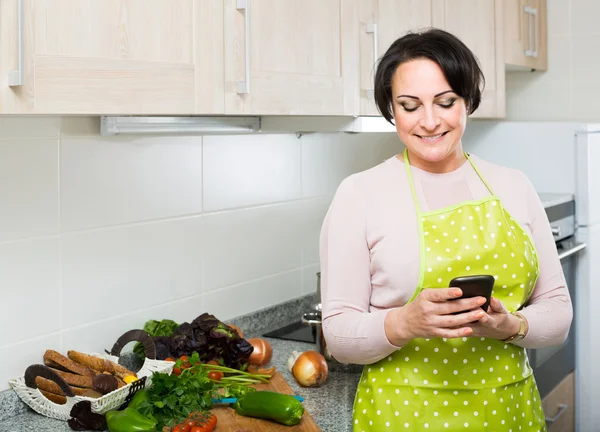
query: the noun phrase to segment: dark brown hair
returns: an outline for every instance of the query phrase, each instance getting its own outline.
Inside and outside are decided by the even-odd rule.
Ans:
[[[400,65],[405,62],[418,59],[428,59],[438,64],[453,91],[465,101],[469,115],[473,113],[479,106],[483,89],[485,85],[485,79],[476,57],[472,52],[462,41],[452,34],[442,30],[433,28],[418,32],[410,32],[394,41],[386,52],[378,61],[375,77],[374,94],[375,102],[379,111],[386,120],[393,124],[393,112],[392,79],[395,72]]]

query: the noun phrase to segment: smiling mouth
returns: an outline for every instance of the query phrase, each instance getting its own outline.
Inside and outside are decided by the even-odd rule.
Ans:
[[[434,141],[446,135],[449,131],[447,131],[440,134],[434,135],[425,136],[423,135],[419,135],[415,134],[415,136],[419,137],[421,139],[425,140]]]

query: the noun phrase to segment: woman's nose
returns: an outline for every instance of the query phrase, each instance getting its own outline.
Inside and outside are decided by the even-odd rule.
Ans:
[[[440,123],[440,120],[432,108],[426,108],[423,112],[423,116],[420,121],[420,126],[424,129],[434,131]]]

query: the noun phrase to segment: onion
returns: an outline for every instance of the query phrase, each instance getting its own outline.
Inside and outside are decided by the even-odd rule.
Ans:
[[[271,360],[273,352],[270,344],[267,340],[260,338],[252,338],[247,340],[253,347],[253,351],[249,358],[248,362],[252,365],[258,366],[262,366],[268,364]]]
[[[299,355],[292,366],[292,373],[297,382],[302,386],[307,387],[319,387],[326,381],[328,374],[328,366],[326,360],[320,353],[310,350],[312,351],[306,351]]]
[[[298,357],[300,356],[301,352],[295,351],[293,351],[291,356],[289,358],[287,363],[288,369],[291,373],[292,371],[292,369]]]

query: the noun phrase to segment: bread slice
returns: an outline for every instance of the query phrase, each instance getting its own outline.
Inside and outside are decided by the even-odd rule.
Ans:
[[[46,398],[55,403],[61,405],[66,404],[67,400],[65,396],[64,395],[60,395],[45,391],[40,389],[40,391]]]
[[[126,376],[131,375],[138,377],[135,373],[120,365],[111,361],[94,356],[88,355],[71,349],[67,354],[70,360],[86,366],[93,370],[100,372],[100,373],[107,372],[116,376],[122,379]]]
[[[59,365],[63,368],[75,374],[92,377],[95,375],[90,369],[90,368],[82,364],[76,362],[71,359],[67,358],[59,353],[53,350],[47,350],[44,355],[44,362],[54,363]]]
[[[89,389],[93,388],[93,377],[77,375],[59,370],[58,369],[50,368],[52,370],[60,376],[71,386],[76,386],[82,388],[89,388]]]
[[[34,379],[39,389],[59,395],[64,395],[64,393],[59,386],[55,382],[39,376]],[[89,389],[84,388],[75,386],[70,386],[75,395],[84,395]]]

